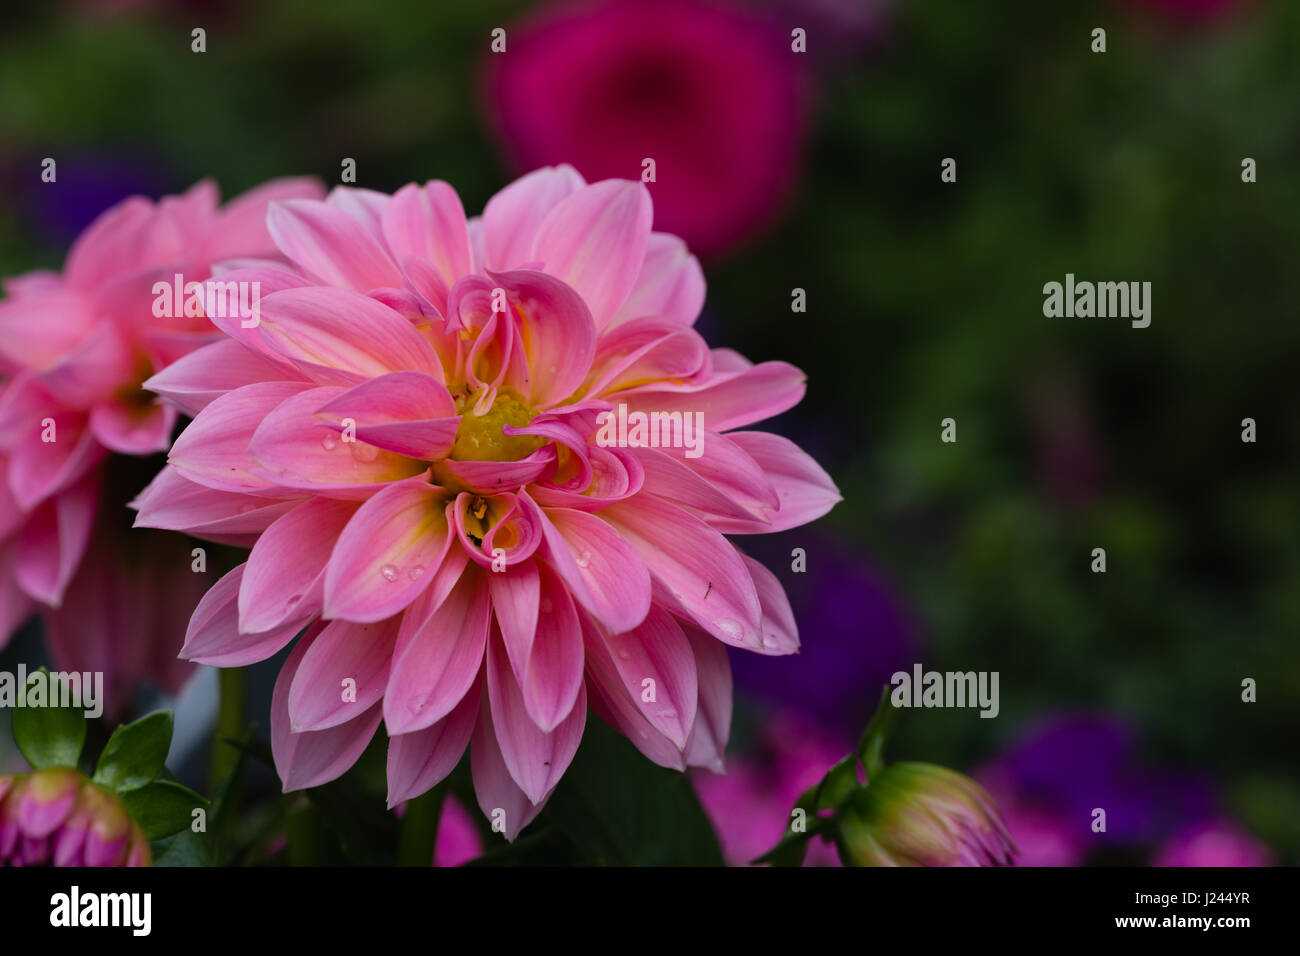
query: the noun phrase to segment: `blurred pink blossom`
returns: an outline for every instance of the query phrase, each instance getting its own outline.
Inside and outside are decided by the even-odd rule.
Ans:
[[[1217,820],[1196,825],[1183,830],[1158,848],[1152,861],[1154,867],[1250,867],[1275,865],[1276,859],[1271,849],[1256,840],[1229,820]]]

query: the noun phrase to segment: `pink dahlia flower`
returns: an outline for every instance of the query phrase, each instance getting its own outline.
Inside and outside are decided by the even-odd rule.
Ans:
[[[33,611],[41,613],[56,668],[104,671],[109,708],[114,710],[140,679],[148,676],[165,689],[175,689],[188,668],[175,661],[171,647],[202,588],[183,546],[160,552],[124,541],[126,526],[115,514],[146,481],[148,472],[132,486],[129,459],[167,450],[178,412],[142,389],[144,378],[220,334],[199,314],[156,317],[154,283],[198,282],[211,276],[210,263],[231,257],[275,254],[264,220],[269,200],[320,195],[319,187],[303,179],[272,182],[219,209],[216,187],[203,181],[183,195],[156,202],[133,196],[103,213],[72,246],[62,273],[33,272],[5,281],[0,319],[0,646]],[[83,565],[83,557],[91,548],[105,557]]]
[[[53,767],[26,774],[0,777],[0,866],[149,866],[152,861],[150,845],[139,825],[133,821],[121,799],[72,768]]]
[[[641,183],[613,180],[587,185],[571,167],[540,169],[505,188],[469,223],[455,192],[443,182],[406,186],[393,195],[339,188],[326,200],[273,203],[267,224],[292,268],[253,263],[222,278],[263,283],[260,325],[216,319],[229,336],[171,365],[147,385],[196,416],[171,450],[170,462],[137,501],[139,524],[223,540],[254,540],[249,560],[213,586],[194,613],[182,655],[215,666],[240,666],[268,658],[303,633],[281,671],[272,706],[272,748],[285,789],[315,786],[346,771],[383,721],[389,736],[389,804],[423,793],[453,769],[467,745],[483,812],[502,810],[510,839],[538,812],[577,750],[589,706],[661,766],[720,765],[728,731],[731,690],[726,644],[777,656],[797,649],[795,622],[778,579],[723,537],[788,529],[823,515],[839,497],[817,463],[785,438],[745,427],[796,405],[805,391],[803,373],[782,361],[754,365],[731,350],[710,350],[692,327],[705,295],[701,269],[680,238],[652,231],[651,197]],[[649,448],[618,424],[652,411],[684,426]],[[703,423],[689,448],[685,428]]]
[[[1276,865],[1276,857],[1271,849],[1257,840],[1230,820],[1214,819],[1187,827],[1173,836],[1156,850],[1151,865],[1158,867],[1264,867]]]
[[[792,51],[791,24],[767,21],[732,5],[691,0],[612,0],[592,6],[568,6],[509,33],[506,53],[487,55],[487,101],[501,139],[521,169],[567,161],[591,179],[642,177],[644,159],[654,159],[656,226],[684,238],[698,253],[712,255],[724,252],[769,225],[796,181],[809,102],[803,54]]]

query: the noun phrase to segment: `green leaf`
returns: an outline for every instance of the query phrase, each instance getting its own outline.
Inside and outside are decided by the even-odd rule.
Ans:
[[[589,719],[579,751],[551,798],[544,813],[521,836],[527,836],[533,827],[555,826],[577,849],[579,863],[591,865],[723,865],[723,858],[711,826],[684,774],[654,765],[628,741],[598,720]]]
[[[173,835],[153,844],[154,863],[155,867],[198,867],[218,865],[215,841],[209,833],[196,833],[187,827]]]
[[[70,707],[32,706],[14,709],[12,722],[15,741],[26,759],[36,769],[59,766],[76,768],[86,737],[86,720],[84,711]],[[29,676],[28,681],[40,675],[46,683],[45,701],[49,699],[53,685],[47,670],[43,668]]]
[[[120,793],[138,789],[151,781],[163,770],[173,731],[173,719],[171,711],[159,711],[117,728],[113,733],[100,756],[93,778],[95,782]]]
[[[123,793],[121,797],[129,813],[150,840],[157,840],[191,826],[194,809],[202,808],[206,811],[209,804],[205,798],[175,781],[156,780],[143,787]]]
[[[831,767],[817,788],[815,807],[807,808],[815,810],[834,809],[840,806],[860,785],[857,778],[857,757],[851,753]]]

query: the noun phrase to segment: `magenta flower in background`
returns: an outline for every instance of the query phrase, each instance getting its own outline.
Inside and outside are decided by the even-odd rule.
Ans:
[[[1157,849],[1151,865],[1159,867],[1199,867],[1210,866],[1241,867],[1271,866],[1276,864],[1276,856],[1270,848],[1260,843],[1231,821],[1221,819],[1199,823],[1181,831]]]
[[[644,159],[654,159],[656,180],[652,184],[657,228],[681,236],[700,255],[722,254],[770,224],[795,184],[807,122],[808,94],[801,56],[791,50],[790,24],[758,18],[740,7],[692,0],[613,0],[595,5],[546,9],[540,17],[508,31],[507,52],[488,56],[487,97],[491,119],[518,169],[569,162],[590,179],[641,177]]]
[[[456,798],[448,794],[443,803],[434,850],[433,865],[439,867],[456,867],[479,857],[484,851],[483,841],[468,812]]]
[[[692,772],[692,782],[704,809],[716,831],[725,860],[729,865],[744,866],[767,851],[781,839],[790,823],[790,813],[802,793],[817,782],[851,747],[851,743],[795,712],[777,713],[765,723],[753,752],[728,755],[725,774],[703,770]],[[810,841],[804,865],[841,865],[833,846],[819,840]]]
[[[168,465],[137,501],[139,524],[210,537],[257,539],[248,560],[212,587],[192,617],[183,655],[216,666],[241,666],[271,657],[307,627],[281,672],[272,703],[272,748],[285,789],[309,788],[337,777],[356,760],[383,720],[389,737],[389,805],[426,791],[449,773],[469,745],[476,793],[486,815],[505,810],[505,834],[512,839],[538,812],[575,755],[588,705],[661,766],[720,765],[730,722],[731,680],[725,645],[781,656],[798,649],[796,625],[778,578],[722,536],[785,530],[822,516],[840,498],[828,475],[790,440],[743,428],[795,406],[805,392],[803,373],[782,361],[752,364],[732,350],[711,350],[691,326],[705,297],[703,274],[679,238],[652,230],[651,196],[642,184],[614,179],[589,185],[570,166],[537,170],[498,193],[473,222],[448,184],[408,185],[393,195],[339,187],[326,200],[273,203],[268,227],[292,268],[255,263],[220,272],[220,282],[262,282],[261,324],[214,319],[229,336],[175,363],[147,384],[196,418],[174,444]],[[703,426],[699,447],[642,447],[613,435],[604,413],[677,413]]]
[[[177,412],[142,389],[143,379],[218,334],[202,315],[156,318],[153,285],[182,273],[187,282],[206,279],[216,259],[275,253],[264,223],[270,199],[320,195],[318,186],[299,179],[274,182],[219,209],[216,187],[203,181],[184,194],[155,203],[137,196],[123,201],[100,216],[71,247],[62,273],[38,271],[6,280],[0,311],[0,619],[0,645],[35,611],[42,615],[51,656],[57,669],[104,671],[108,710],[117,710],[136,683],[148,677],[165,690],[175,690],[186,669],[173,659],[178,627],[202,590],[183,546],[155,551],[123,540],[117,515],[144,480],[129,488],[130,458],[152,455],[168,448]],[[93,547],[100,559],[83,563],[83,556]]]

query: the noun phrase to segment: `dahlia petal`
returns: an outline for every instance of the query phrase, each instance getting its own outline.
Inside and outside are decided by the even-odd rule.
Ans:
[[[427,469],[424,463],[357,441],[345,441],[330,424],[314,416],[316,411],[342,392],[338,387],[327,386],[296,392],[267,413],[253,432],[246,451],[258,466],[252,472],[284,487],[343,497],[367,497],[377,486],[411,477]],[[218,405],[219,399],[200,415],[196,423]]]
[[[772,571],[747,555],[741,555],[750,573],[758,594],[763,613],[762,628],[762,646],[754,649],[762,653],[775,656],[797,653],[800,645],[796,620],[783,586]]]
[[[296,733],[322,731],[353,720],[381,700],[388,677],[390,661],[400,622],[395,617],[384,621],[369,623],[358,623],[342,620],[332,620],[317,634],[299,663],[291,682],[287,703],[291,732]]]
[[[400,274],[395,263],[372,233],[360,222],[341,209],[324,202],[308,200],[290,200],[271,204],[268,211],[267,226],[277,246],[290,260],[324,284],[362,292],[374,288],[400,285]]]
[[[772,417],[793,407],[801,401],[806,390],[804,373],[788,363],[772,360],[742,371],[717,374],[702,384],[668,387],[652,385],[634,388],[619,394],[619,400],[627,404],[630,411],[703,413],[705,424],[710,431],[724,432]]]
[[[0,650],[4,647],[17,629],[22,625],[35,609],[35,603],[19,586],[15,572],[15,546],[0,546]]]
[[[306,384],[291,382],[265,382],[241,387],[216,399],[204,408],[185,429],[173,445],[168,460],[183,477],[213,489],[234,492],[257,492],[272,488],[268,481],[251,473],[258,466],[249,453],[250,441],[259,425],[283,402],[307,388]]]
[[[638,496],[637,500],[615,504],[601,513],[633,546],[671,600],[682,612],[724,643],[755,648],[762,646],[760,603],[750,575],[735,547],[698,518],[667,502],[652,496]]]
[[[554,467],[555,451],[553,447],[546,446],[518,461],[504,462],[448,459],[437,463],[437,472],[444,472],[457,483],[473,493],[492,495],[504,487],[524,486],[539,479]]]
[[[597,396],[666,379],[686,379],[697,374],[709,359],[708,345],[696,332],[670,319],[658,317],[632,319],[615,329],[609,329],[602,335],[587,378],[584,394]]]
[[[259,633],[292,621],[315,616],[321,612],[327,563],[331,552],[344,529],[359,507],[355,502],[313,497],[272,523],[251,548],[239,592],[239,630],[246,633]]]
[[[261,534],[278,518],[299,504],[299,499],[282,500],[249,496],[244,494],[215,490],[188,480],[171,465],[165,465],[129,506],[137,510],[134,526],[139,527],[184,531],[197,537],[218,540],[222,537],[233,537]]]
[[[257,330],[264,342],[273,350],[294,362],[300,369],[316,377],[329,376],[332,383],[356,382],[392,371],[412,370],[435,374],[440,367],[431,346],[403,316],[369,297],[346,289],[309,287],[283,290],[264,297],[261,302],[261,320]]]
[[[35,600],[56,607],[62,602],[65,590],[83,558],[89,541],[97,510],[99,487],[98,476],[91,474],[77,484],[40,505],[26,523],[18,537],[16,571],[18,584]]]
[[[589,307],[598,331],[607,326],[634,287],[644,261],[653,218],[653,209],[649,192],[640,181],[608,180],[584,187],[556,204],[538,228],[530,258],[543,262],[546,271],[574,288]]]
[[[383,210],[382,229],[389,248],[399,263],[409,257],[429,262],[434,266],[446,286],[450,287],[458,278],[472,271],[471,251],[464,209],[454,189],[443,181],[430,181],[424,188],[411,183],[396,192]]]
[[[641,447],[629,449],[641,463],[645,476],[644,491],[656,495],[699,514],[707,520],[722,517],[759,522],[763,520],[761,511],[748,507],[740,500],[716,487],[681,460],[659,449]]]
[[[833,481],[814,459],[792,442],[779,435],[763,432],[731,432],[727,436],[760,466],[775,489],[779,502],[778,507],[767,513],[767,521],[728,521],[712,524],[723,533],[762,533],[782,531],[803,525],[825,515],[842,498]]]
[[[169,405],[155,404],[142,408],[121,402],[110,402],[95,406],[91,413],[88,427],[98,442],[113,451],[126,455],[143,456],[167,450],[171,443],[171,433],[177,419],[177,410]]]
[[[204,281],[204,300],[207,319],[222,332],[278,365],[290,365],[265,343],[259,333],[261,299],[277,292],[310,286],[310,281],[278,262],[241,264],[237,269],[234,262],[215,266],[212,277]],[[254,316],[252,307],[253,291],[257,292],[257,310]]]
[[[696,716],[698,688],[694,655],[681,627],[669,613],[653,606],[643,622],[637,627],[625,633],[604,635],[611,662],[622,683],[623,691],[651,725],[671,741],[678,750],[683,750]]]
[[[218,580],[201,599],[190,620],[180,656],[186,660],[214,667],[241,667],[267,659],[277,653],[299,633],[307,623],[306,619],[300,619],[262,633],[242,634],[238,628],[238,597],[246,565],[241,564]]]
[[[495,825],[499,823],[506,839],[512,842],[523,828],[541,812],[542,804],[533,802],[515,781],[508,768],[496,735],[487,694],[481,694],[478,718],[470,743],[472,777],[479,808]]]
[[[344,213],[362,225],[382,246],[384,242],[382,226],[382,216],[384,208],[390,204],[390,196],[380,191],[360,187],[339,185],[332,188],[325,200],[327,205]]]
[[[611,328],[645,316],[659,316],[690,327],[700,314],[705,299],[706,285],[702,269],[696,257],[690,254],[684,241],[674,235],[655,232],[650,235],[640,272],[630,293],[611,322]]]
[[[453,399],[440,380],[421,372],[393,372],[362,383],[330,400],[316,412],[317,416],[341,429],[349,418],[360,441],[419,460],[434,461],[445,458],[453,446],[460,420]]]
[[[118,203],[100,215],[74,242],[67,257],[64,273],[68,285],[79,290],[92,290],[102,281],[139,267],[142,234],[146,231],[144,227],[155,217],[155,206],[144,197],[132,196]]]
[[[387,757],[388,807],[392,808],[404,801],[421,795],[443,780],[458,764],[468,745],[478,717],[481,688],[477,682],[447,716],[424,729],[413,733],[390,735]]]
[[[382,719],[382,708],[378,703],[352,720],[325,730],[293,733],[290,728],[288,701],[292,681],[299,665],[319,631],[315,628],[300,639],[282,667],[273,692],[271,712],[271,738],[274,761],[285,792],[315,787],[338,778],[353,765],[370,742]]]
[[[685,761],[690,766],[703,766],[718,773],[725,773],[725,754],[732,717],[733,695],[732,677],[726,646],[708,634],[690,625],[684,625],[683,630],[692,647],[697,670],[699,694],[697,713],[685,750]]]
[[[487,585],[481,574],[473,571],[464,575],[437,609],[417,628],[400,632],[383,704],[384,718],[390,733],[403,734],[423,729],[446,716],[467,693],[482,666],[489,628],[491,607]]]
[[[73,350],[93,328],[94,309],[87,299],[75,291],[60,288],[35,297],[0,302],[0,357],[17,368],[46,369]]]
[[[314,200],[322,198],[325,190],[315,177],[288,177],[273,180],[252,189],[232,199],[218,212],[210,233],[203,245],[202,258],[212,262],[242,256],[275,254],[276,249],[267,227],[267,215],[270,202],[297,199]]]
[[[564,581],[577,601],[613,633],[628,630],[641,623],[649,610],[651,597],[650,577],[646,563],[635,547],[601,517],[572,509],[552,508],[543,512],[543,557]]]
[[[45,417],[52,420],[54,441],[42,441],[43,425],[37,423],[24,438],[10,449],[8,476],[9,489],[19,506],[26,510],[73,484],[100,461],[106,454],[87,426],[87,418],[84,414],[59,410],[49,412]]]
[[[529,563],[489,577],[494,608],[506,651],[522,694],[523,703],[531,720],[544,732],[554,731],[576,705],[583,677],[583,656],[581,632],[576,608],[561,580],[547,567]]]
[[[78,342],[62,354],[38,375],[41,384],[67,407],[86,407],[110,397],[134,379],[136,359],[115,322],[102,319]],[[57,313],[52,315],[42,310],[41,314],[32,318],[42,328],[61,318]]]
[[[268,381],[307,381],[306,377],[297,372],[291,365],[274,360],[238,341],[221,339],[183,356],[143,383],[143,387],[160,395],[186,414],[192,417],[221,395],[245,385]]]
[[[451,535],[445,513],[445,492],[420,477],[391,484],[367,500],[353,516],[338,539],[329,558],[324,580],[324,616],[362,622],[383,620],[407,607],[428,585],[451,543]]]
[[[537,170],[515,181],[493,196],[485,206],[481,224],[484,246],[483,266],[492,269],[517,268],[532,258],[533,243],[539,227],[550,211],[561,201],[586,186],[584,180],[573,167],[566,164]]]
[[[639,699],[629,695],[605,636],[593,619],[583,618],[584,659],[587,677],[588,701],[593,711],[608,724],[629,739],[648,759],[661,766],[681,771],[686,767],[682,751],[649,721]]]
[[[511,776],[534,805],[542,802],[562,777],[577,750],[586,721],[586,703],[581,684],[576,702],[565,719],[551,732],[544,731],[534,723],[524,702],[523,694],[512,670],[499,633],[489,642],[487,662],[487,689],[493,725],[502,757]]]
[[[574,289],[553,276],[539,271],[517,270],[488,275],[505,290],[509,304],[519,321],[519,340],[527,359],[528,381],[511,383],[524,395],[533,407],[548,408],[564,400],[580,386],[590,367],[596,346],[596,328],[589,306]]]

